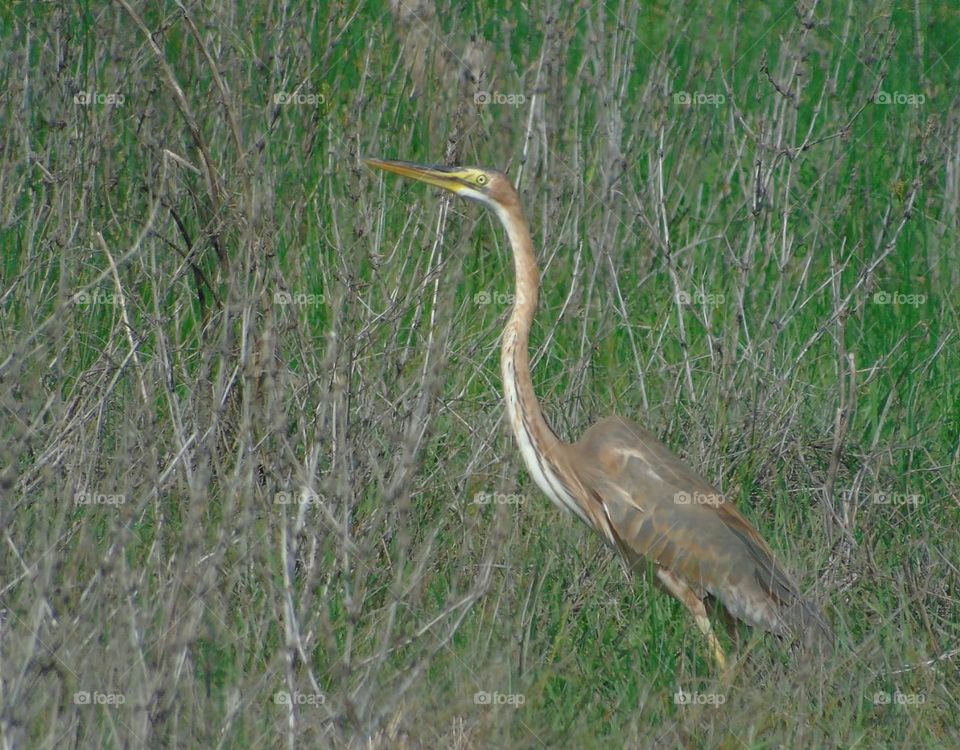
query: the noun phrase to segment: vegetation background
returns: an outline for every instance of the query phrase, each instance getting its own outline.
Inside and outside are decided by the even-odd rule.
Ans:
[[[959,349],[960,11],[949,2],[558,2],[415,0],[331,3],[90,1],[0,5],[0,494],[0,743],[4,748],[127,747],[711,747],[960,747]],[[731,681],[721,681],[689,616],[645,580],[627,581],[611,553],[574,519],[559,514],[532,486],[502,419],[497,344],[511,301],[511,255],[495,219],[480,208],[362,168],[361,155],[501,167],[518,180],[542,260],[544,290],[533,338],[536,384],[551,423],[570,439],[614,411],[645,423],[739,504],[836,625],[839,649],[829,664],[810,665],[772,637],[734,628],[720,635],[739,660]]]

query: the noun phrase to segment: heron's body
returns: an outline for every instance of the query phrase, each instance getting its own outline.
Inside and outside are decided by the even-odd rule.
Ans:
[[[527,469],[544,494],[559,507],[579,517],[619,554],[628,571],[642,564],[653,564],[658,581],[690,610],[708,640],[719,663],[725,659],[709,623],[703,601],[708,594],[718,598],[733,617],[788,638],[801,637],[808,644],[829,650],[833,633],[815,605],[805,600],[764,540],[730,502],[650,433],[630,420],[612,416],[593,425],[577,443],[569,444],[557,437],[544,420],[531,383],[528,337],[537,303],[539,276],[529,232],[516,191],[502,173],[474,168],[425,167],[402,162],[367,160],[369,165],[443,187],[491,206],[506,229],[514,256],[516,291],[514,308],[503,335],[501,365],[508,418]]]

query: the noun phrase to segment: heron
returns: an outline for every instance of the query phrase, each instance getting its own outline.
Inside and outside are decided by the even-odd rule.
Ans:
[[[538,487],[556,506],[580,519],[617,553],[628,575],[640,570],[653,572],[656,581],[689,611],[721,670],[726,670],[726,656],[708,617],[705,601],[708,597],[718,600],[732,617],[825,655],[832,650],[833,630],[815,603],[805,598],[767,542],[729,500],[645,428],[622,416],[607,417],[590,427],[576,443],[564,442],[546,422],[533,387],[529,354],[529,336],[538,301],[539,273],[531,236],[518,193],[504,172],[476,167],[427,166],[404,161],[367,158],[363,161],[370,167],[432,185],[490,207],[502,224],[512,249],[515,281],[514,305],[502,336],[500,363],[507,416],[526,469]]]

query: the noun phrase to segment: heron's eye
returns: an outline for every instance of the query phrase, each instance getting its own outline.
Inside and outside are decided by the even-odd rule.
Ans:
[[[475,181],[478,186],[484,186],[488,181],[487,175],[481,174],[476,177]]]

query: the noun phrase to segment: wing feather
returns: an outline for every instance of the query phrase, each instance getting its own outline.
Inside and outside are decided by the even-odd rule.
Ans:
[[[644,558],[677,575],[702,596],[706,592],[717,596],[733,616],[782,635],[800,631],[821,642],[830,642],[831,630],[815,605],[806,601],[767,543],[740,512],[711,485],[644,428],[623,418],[610,418],[595,425],[575,447],[574,470],[587,493],[600,508],[604,528],[598,529],[632,569]]]

